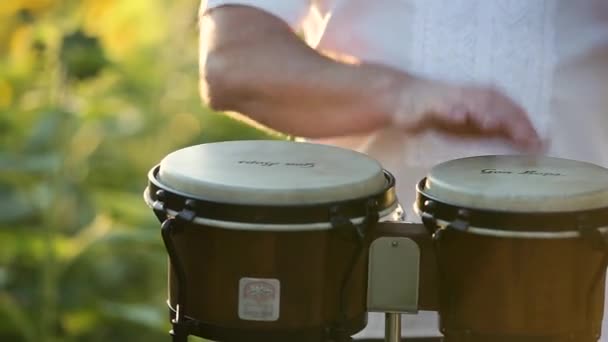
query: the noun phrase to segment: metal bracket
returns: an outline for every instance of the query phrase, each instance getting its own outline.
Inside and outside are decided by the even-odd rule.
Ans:
[[[414,313],[418,313],[419,282],[420,274],[420,248],[414,240],[406,237],[380,237],[371,243],[369,253],[367,307],[370,312]]]
[[[167,218],[165,202],[164,202],[166,195],[166,194],[164,190],[158,190],[156,193],[156,199],[152,205],[152,208],[155,215],[160,222],[163,222]]]
[[[196,216],[196,214],[193,209],[193,203],[191,200],[187,200],[184,207],[176,216],[165,219],[161,225],[161,233],[163,241],[169,257],[170,262],[177,278],[177,293],[176,314],[172,323],[177,324],[181,323],[185,309],[186,287],[186,274],[173,241],[173,237],[181,232],[185,224],[192,222]]]
[[[456,219],[451,222],[446,228],[451,229],[462,232],[466,232],[469,228],[470,214],[467,210],[463,209],[459,209],[457,215]]]
[[[593,249],[601,251],[608,252],[608,242],[607,237],[603,235],[597,227],[592,225],[588,221],[588,216],[583,215],[578,218],[578,226],[577,228],[581,237],[591,245]]]
[[[420,215],[422,223],[426,228],[434,241],[438,241],[441,237],[442,233],[445,228],[441,227],[437,224],[437,220],[434,215],[434,210],[436,207],[436,203],[431,200],[426,200],[423,205],[423,209]]]
[[[328,339],[338,341],[351,341],[350,336],[344,331],[344,323],[347,319],[346,314],[346,304],[348,299],[346,297],[346,287],[352,275],[356,263],[364,249],[364,244],[369,226],[377,223],[379,219],[379,215],[377,211],[377,201],[371,200],[366,203],[366,215],[363,221],[357,225],[353,224],[351,220],[340,214],[340,206],[335,206],[330,209],[330,221],[334,229],[336,229],[341,233],[345,232],[348,237],[353,237],[356,244],[356,248],[348,265],[340,286],[339,301],[339,314],[338,321],[328,328]]]

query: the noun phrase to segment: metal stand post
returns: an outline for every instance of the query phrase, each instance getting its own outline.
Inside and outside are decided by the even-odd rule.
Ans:
[[[170,331],[170,335],[172,336],[172,342],[187,342],[189,336],[191,332],[191,326],[189,321],[184,319],[181,315],[180,308],[179,304],[176,307],[176,311],[174,314],[171,310],[170,313],[172,328]]]
[[[369,251],[368,280],[367,307],[369,312],[385,312],[385,342],[401,342],[401,313],[418,313],[418,299],[420,256],[420,250],[415,241],[407,237],[381,237],[376,239],[371,243]]]
[[[385,342],[401,342],[401,313],[385,313]]]
[[[181,331],[182,329],[174,327],[174,329],[170,331],[170,335],[172,336],[172,342],[187,342],[188,340],[188,334],[183,331]]]

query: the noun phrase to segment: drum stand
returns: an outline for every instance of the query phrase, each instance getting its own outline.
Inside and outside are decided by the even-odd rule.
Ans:
[[[385,312],[385,342],[401,342],[401,313],[413,314],[417,313],[418,305],[419,272],[420,264],[420,248],[412,239],[403,237],[381,237],[371,243],[369,255],[367,308],[371,312]]]
[[[179,322],[177,318],[173,318],[171,322],[172,324],[172,328],[170,332],[170,334],[172,337],[172,342],[187,342],[188,340],[188,336],[190,335],[188,327],[183,323],[185,322]]]
[[[385,342],[401,342],[401,313],[385,313]]]

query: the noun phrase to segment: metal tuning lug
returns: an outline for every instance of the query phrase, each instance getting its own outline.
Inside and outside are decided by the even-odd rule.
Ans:
[[[166,194],[164,190],[159,190],[155,192],[156,198],[152,204],[152,207],[153,211],[158,219],[162,222],[166,219],[166,209],[165,200]]]
[[[608,251],[608,243],[607,238],[599,229],[599,228],[589,223],[589,219],[587,215],[582,215],[578,217],[578,226],[577,228],[581,237],[591,245],[594,250],[604,251]]]
[[[430,200],[426,200],[423,205],[423,207],[420,214],[422,222],[429,232],[430,234],[434,234],[437,229],[439,229],[436,218],[435,218],[434,214],[436,203]]]
[[[453,220],[446,228],[451,229],[462,232],[466,232],[469,228],[470,224],[470,213],[465,209],[459,209],[457,215],[456,219]]]

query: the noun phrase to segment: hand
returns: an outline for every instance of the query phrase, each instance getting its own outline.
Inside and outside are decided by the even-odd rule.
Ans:
[[[419,133],[427,129],[436,129],[452,135],[462,136],[503,137],[520,149],[536,151],[541,148],[542,143],[525,110],[508,97],[495,88],[480,86],[460,86],[425,80],[417,80],[412,83],[411,79],[400,91],[399,98],[396,102],[397,107],[392,118],[394,123],[410,133]]]

